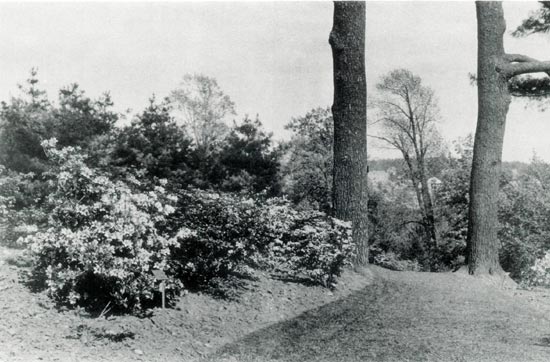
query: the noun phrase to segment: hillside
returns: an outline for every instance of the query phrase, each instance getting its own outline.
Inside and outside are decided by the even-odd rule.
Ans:
[[[287,320],[254,333],[223,348],[211,361],[461,361],[548,361],[550,357],[550,335],[548,294],[522,291],[506,291],[483,280],[456,273],[428,273],[398,272],[372,267],[374,278],[371,285],[341,300],[307,312],[292,320]]]
[[[26,268],[18,265],[18,251],[3,248],[0,252],[0,306],[2,313],[0,324],[0,361],[298,361],[550,361],[550,293],[538,291],[505,290],[484,280],[457,273],[430,273],[396,272],[373,266],[363,273],[346,272],[337,290],[333,292],[324,289],[276,279],[261,273],[250,283],[238,302],[218,300],[199,294],[188,294],[172,309],[155,309],[143,317],[109,315],[105,318],[92,317],[84,312],[55,309],[43,293],[34,293],[22,284],[19,276]]]

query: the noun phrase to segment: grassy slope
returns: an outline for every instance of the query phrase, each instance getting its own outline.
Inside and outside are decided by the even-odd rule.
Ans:
[[[71,311],[61,312],[53,308],[44,293],[32,293],[18,281],[17,273],[24,269],[6,263],[11,251],[0,248],[0,361],[196,361],[201,359],[207,361],[497,361],[550,361],[550,300],[548,293],[502,290],[466,275],[400,272],[371,267],[368,276],[349,272],[344,275],[340,289],[332,293],[324,289],[276,280],[263,275],[244,292],[240,302],[214,300],[206,295],[190,294],[182,298],[175,309],[153,310],[147,318],[125,316],[94,318]],[[131,335],[116,341],[109,337]]]
[[[213,361],[397,361],[550,361],[550,342],[549,306],[547,302],[541,302],[542,294],[533,292],[505,291],[466,275],[446,273],[442,274],[428,273],[395,272],[373,267],[375,275],[373,284],[345,298],[307,312],[291,320],[284,321],[255,332],[240,340],[226,346],[209,359]]]

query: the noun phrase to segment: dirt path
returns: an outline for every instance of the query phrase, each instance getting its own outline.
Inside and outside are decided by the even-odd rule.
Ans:
[[[447,273],[442,274],[428,273],[394,272],[374,267],[374,284],[347,297],[307,312],[297,317],[257,331],[238,341],[223,348],[215,355],[210,357],[210,361],[457,361],[550,361],[550,310],[546,294],[531,292],[501,290],[466,275]]]

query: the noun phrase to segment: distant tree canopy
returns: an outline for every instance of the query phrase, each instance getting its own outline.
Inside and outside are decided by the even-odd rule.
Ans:
[[[191,145],[192,141],[183,128],[177,125],[170,113],[170,106],[166,102],[158,103],[155,98],[151,98],[149,106],[141,113],[135,117],[131,124],[119,130],[115,138],[116,142],[113,148],[111,156],[112,166],[146,170],[149,177],[164,178],[184,183],[190,183],[191,174]]]
[[[438,107],[434,92],[428,87],[422,84],[421,78],[406,69],[397,69],[384,76],[376,86],[382,95],[374,102],[378,111],[383,128],[382,135],[375,137],[382,140],[399,151],[402,155],[407,166],[408,176],[416,193],[418,205],[423,215],[425,228],[435,247],[438,239],[433,205],[430,195],[428,180],[427,159],[440,153],[442,141],[435,125],[438,120]]]
[[[530,15],[527,19],[523,20],[522,24],[515,29],[512,33],[513,36],[520,37],[526,36],[539,33],[548,33],[550,30],[550,2],[546,1],[540,1],[539,4],[541,5],[539,9],[532,13]]]
[[[86,148],[98,137],[107,134],[112,131],[119,116],[112,108],[113,104],[108,93],[97,100],[90,99],[74,84],[60,90],[57,106],[48,100],[44,91],[38,88],[37,70],[32,70],[31,75],[25,86],[20,86],[22,94],[9,102],[2,102],[0,112],[0,162],[12,170],[23,172],[40,172],[46,169],[46,158],[40,143],[43,140],[55,137],[61,146],[80,146]]]
[[[55,137],[60,147],[70,146],[79,147],[87,154],[89,161],[115,175],[124,175],[127,169],[138,170],[148,180],[164,178],[181,187],[193,186],[205,189],[217,189],[227,191],[257,193],[264,192],[266,196],[279,195],[281,190],[278,176],[280,152],[258,118],[253,120],[247,117],[240,123],[226,124],[227,116],[234,114],[234,104],[219,87],[215,79],[200,75],[186,75],[182,84],[166,99],[160,102],[152,97],[147,107],[140,113],[134,116],[130,124],[122,127],[114,127],[120,115],[113,110],[114,104],[107,92],[97,100],[91,100],[75,83],[59,90],[58,104],[50,103],[45,92],[38,87],[37,71],[33,70],[25,85],[20,87],[22,94],[8,102],[2,102],[0,110],[0,163],[12,171],[40,173],[48,169],[48,161],[40,142]]]
[[[196,147],[199,151],[201,157],[206,158],[213,152],[228,132],[228,127],[224,122],[227,117],[235,114],[235,105],[228,95],[223,92],[215,79],[201,74],[186,74],[180,84],[179,87],[171,92],[168,98],[173,107],[179,111],[176,115],[176,119],[181,120],[185,125],[191,136]]]
[[[533,76],[528,74],[512,78],[509,82],[509,90],[511,94],[516,97],[523,97],[535,102],[542,107],[546,107],[548,104],[547,100],[550,95],[550,77]],[[547,34],[550,30],[550,2],[545,1],[541,1],[539,9],[535,11],[516,28],[511,34],[516,37],[523,37],[536,34]]]
[[[280,186],[278,178],[279,164],[279,151],[275,149],[272,140],[272,135],[265,132],[262,128],[262,124],[258,117],[254,120],[246,117],[240,124],[235,123],[225,138],[220,152],[219,161],[223,169],[220,187],[225,190],[230,191],[266,192],[267,196],[277,196],[280,192]]]

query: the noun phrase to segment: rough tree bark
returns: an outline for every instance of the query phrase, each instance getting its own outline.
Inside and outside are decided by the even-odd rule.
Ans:
[[[353,227],[353,239],[357,246],[356,265],[364,265],[368,264],[367,202],[367,168],[366,113],[365,27],[365,2],[337,1],[334,5],[333,27],[329,39],[333,56],[334,84],[334,100],[332,108],[334,123],[334,137],[333,200],[335,217],[348,221],[352,221]]]
[[[498,274],[502,272],[498,257],[499,247],[497,236],[498,227],[497,208],[501,160],[506,118],[511,98],[507,83],[513,76],[529,73],[550,71],[550,62],[540,62],[523,55],[505,53],[503,45],[503,36],[506,26],[501,2],[476,2],[478,33],[478,118],[474,146],[470,190],[467,261],[469,274]]]

